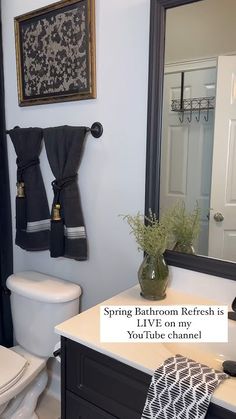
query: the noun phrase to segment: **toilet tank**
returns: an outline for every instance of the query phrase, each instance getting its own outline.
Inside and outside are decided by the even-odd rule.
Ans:
[[[58,324],[79,313],[79,298],[81,294],[81,289],[79,285],[37,272],[27,271],[11,275],[7,280],[7,286],[11,292],[11,307],[14,333],[17,343],[31,353],[41,357],[48,357],[52,356],[55,345],[59,340],[59,336],[54,333],[54,327]]]

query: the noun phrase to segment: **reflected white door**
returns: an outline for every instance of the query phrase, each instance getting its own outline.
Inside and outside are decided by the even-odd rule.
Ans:
[[[216,102],[215,117],[214,141],[213,156],[212,179],[211,194],[211,205],[209,229],[209,256],[232,261],[236,261],[236,56],[222,56],[218,58]],[[216,216],[217,212],[225,217],[223,221],[219,221],[220,217]]]
[[[208,121],[204,120],[205,113],[202,114],[199,122],[196,121],[197,112],[193,113],[191,122],[187,121],[188,113],[185,114],[183,123],[180,122],[178,113],[171,111],[171,103],[172,99],[180,99],[180,93],[181,77],[179,73],[165,75],[163,102],[163,125],[162,136],[160,202],[160,214],[172,206],[179,200],[184,200],[187,210],[192,211],[195,206],[197,201],[201,209],[201,231],[198,244],[195,246],[198,253],[207,255],[208,249],[208,214],[210,203],[211,171],[213,140],[214,112],[210,111]],[[192,71],[185,72],[185,79],[184,98],[215,96],[216,68]]]

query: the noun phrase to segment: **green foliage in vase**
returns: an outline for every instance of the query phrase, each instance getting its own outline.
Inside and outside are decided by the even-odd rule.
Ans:
[[[170,241],[172,235],[172,241],[179,244],[184,246],[193,244],[193,243],[198,237],[200,230],[200,217],[201,213],[200,209],[197,204],[192,212],[187,212],[186,210],[184,201],[179,202],[165,214],[163,218],[163,222],[169,225],[170,233]]]
[[[156,257],[164,253],[167,247],[167,242],[168,238],[169,230],[167,223],[163,223],[157,219],[156,215],[150,210],[149,212],[149,216],[144,216],[139,213],[135,216],[127,215],[123,216],[123,219],[126,220],[131,228],[131,233],[134,234],[135,239],[138,245],[138,250],[142,250],[151,256]]]

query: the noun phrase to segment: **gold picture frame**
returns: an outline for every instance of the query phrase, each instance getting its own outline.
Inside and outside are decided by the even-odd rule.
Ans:
[[[16,56],[18,91],[19,106],[25,106],[96,98],[96,74],[95,51],[95,0],[64,0],[14,18],[15,28]]]

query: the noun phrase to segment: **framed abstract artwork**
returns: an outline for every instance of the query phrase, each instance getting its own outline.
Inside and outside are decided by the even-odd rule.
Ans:
[[[64,0],[20,16],[15,18],[16,59],[17,68],[19,106],[23,106],[96,98],[95,42],[95,0]]]

